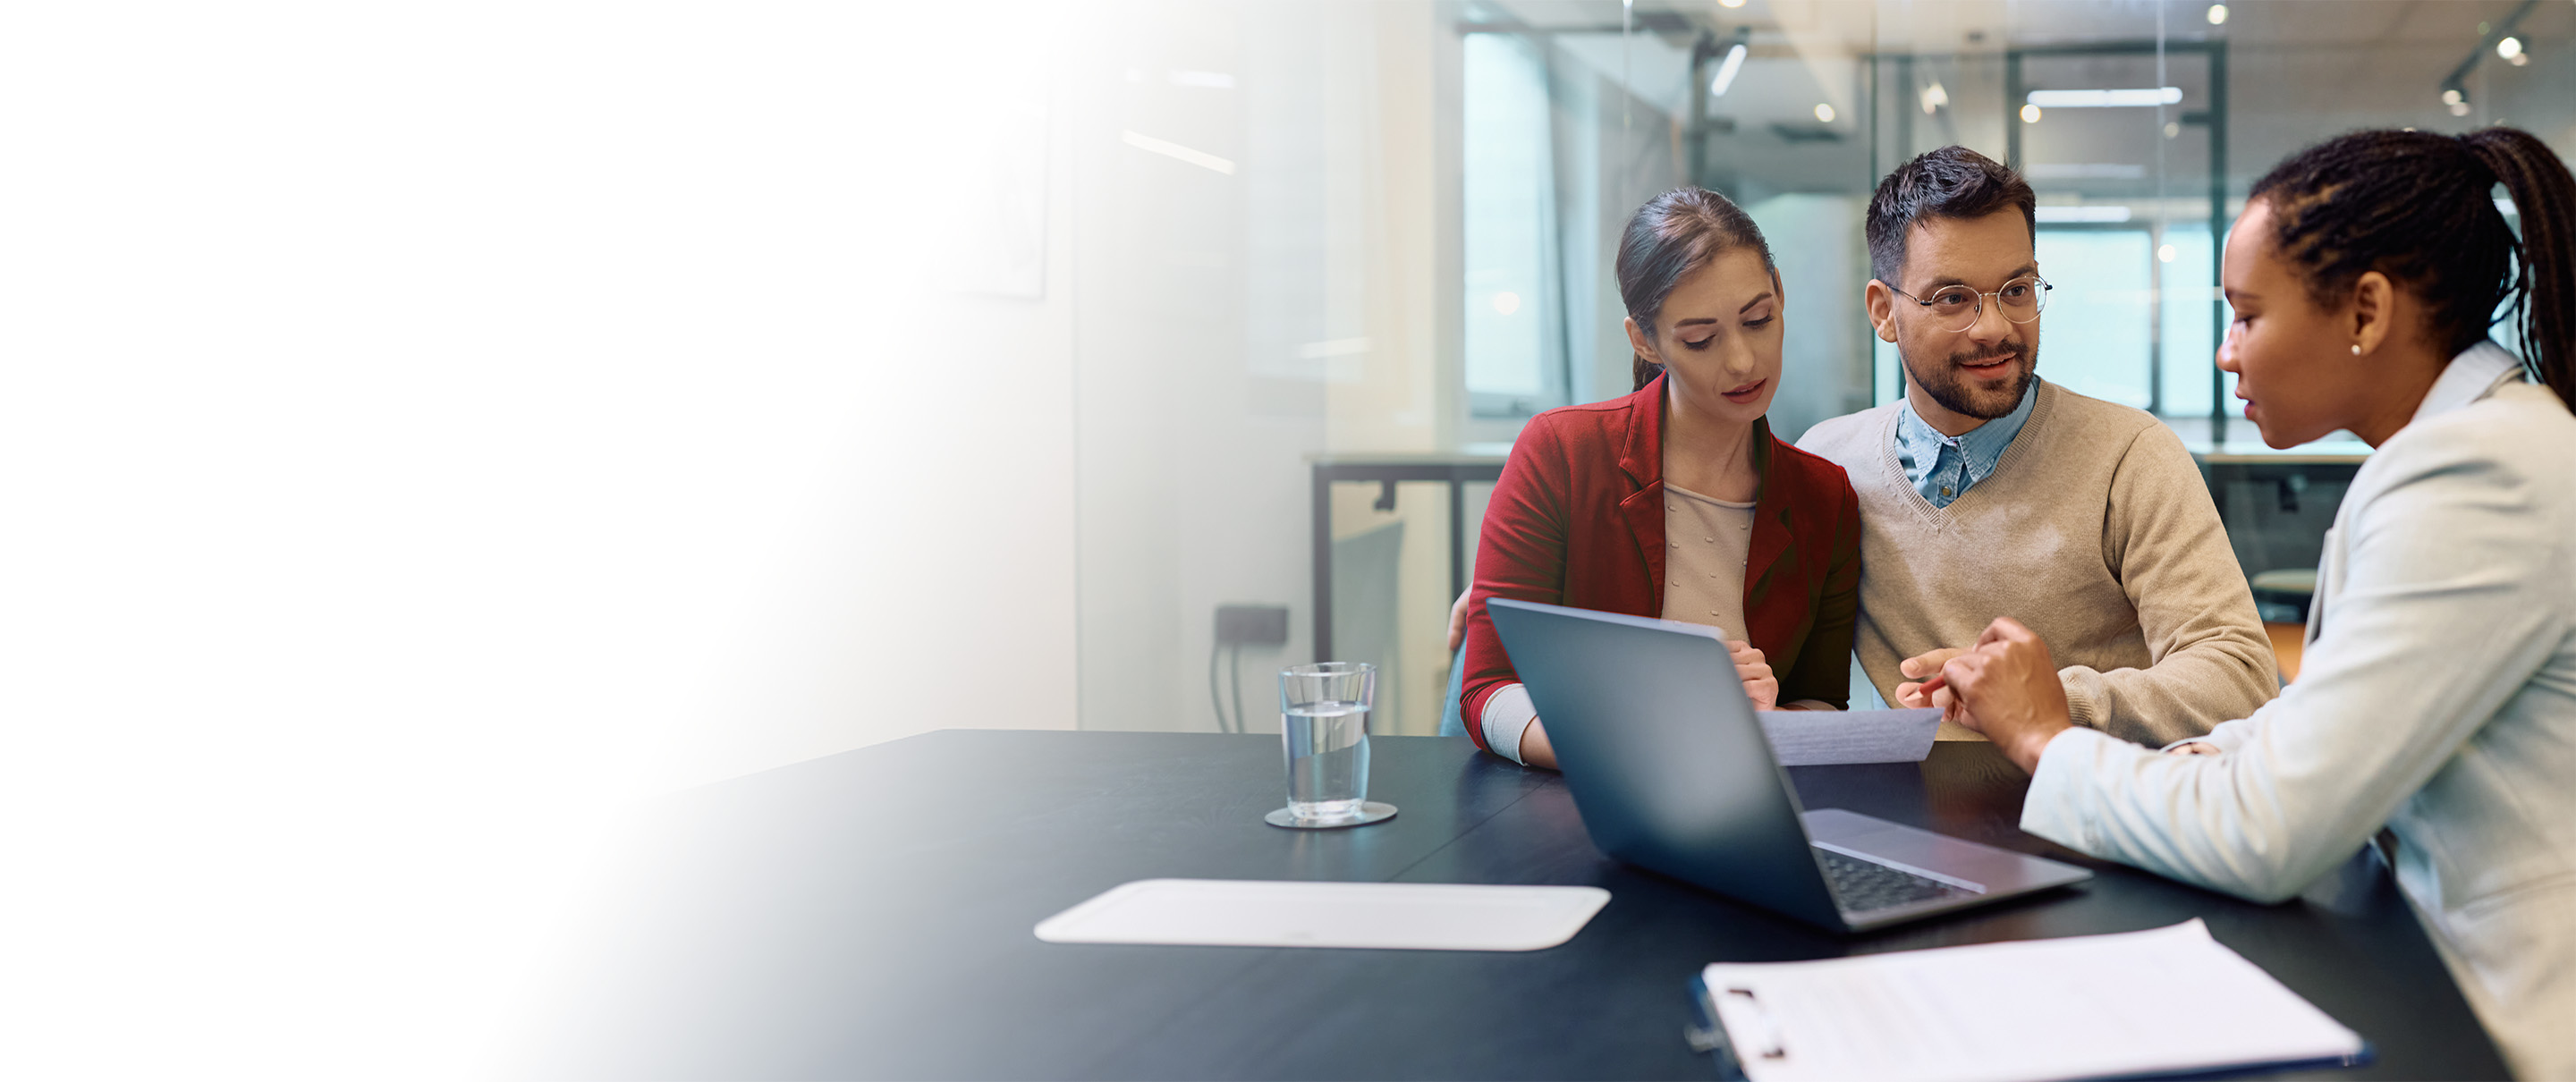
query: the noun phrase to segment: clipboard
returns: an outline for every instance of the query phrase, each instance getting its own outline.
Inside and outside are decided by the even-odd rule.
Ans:
[[[2376,1048],[2210,937],[2197,919],[2167,928],[2115,935],[1905,952],[1812,962],[1710,967],[1688,983],[1692,1019],[1683,1036],[1695,1051],[1712,1054],[1717,1078],[1745,1082],[1849,1075],[1856,1069],[1890,1079],[1989,1079],[1995,1082],[2136,1078],[2216,1078],[2263,1072],[2360,1066],[2374,1061]],[[1842,1037],[1848,1041],[1884,1040],[1888,1047],[1860,1050],[1838,1047],[1802,1060],[1804,1041],[1829,1039],[1836,1027],[1815,1024],[1818,987],[1779,981],[1772,989],[1787,992],[1782,1003],[1765,1002],[1759,972],[1828,965],[1850,990],[1865,992],[1873,980],[1888,987],[1920,982],[1946,964],[2006,971],[2017,965],[2080,969],[2089,964],[2131,965],[2160,956],[2173,963],[2170,971],[2263,1014],[2256,1031],[2278,1023],[2291,1035],[2268,1042],[2261,1036],[2175,1053],[2169,1032],[2123,1045],[2112,1023],[2085,1037],[2087,1055],[2050,1057],[2043,1041],[2019,1063],[1998,1062],[1989,1055],[1963,1054],[1962,1047],[1996,1035],[1967,1033],[1963,1040],[1914,1042],[1878,1029]],[[1945,1012],[1930,1024],[1965,1030]],[[2268,1054],[2266,1046],[2303,1052]],[[1988,1050],[2026,1051],[1997,1043]]]

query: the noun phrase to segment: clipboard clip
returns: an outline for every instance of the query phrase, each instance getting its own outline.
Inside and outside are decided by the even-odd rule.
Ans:
[[[1714,998],[1701,977],[1694,975],[1689,982],[1692,1021],[1684,1027],[1684,1039],[1695,1052],[1714,1055],[1715,1078],[1722,1082],[1748,1082],[1745,1073],[1729,1041],[1725,1027],[1718,1017]]]
[[[1716,993],[1697,975],[1690,982],[1693,1021],[1684,1029],[1684,1037],[1694,1051],[1714,1054],[1716,1076],[1723,1082],[1745,1082],[1747,1075],[1743,1065],[1747,1059],[1778,1061],[1786,1055],[1776,1026],[1751,989],[1729,987],[1722,996]],[[1755,1043],[1756,1029],[1769,1042],[1765,1045]],[[1751,1055],[1739,1054],[1739,1046]],[[1729,1015],[1736,1021],[1730,1028]]]
[[[1751,989],[1731,987],[1726,989],[1718,1004],[1720,1026],[1724,1026],[1728,1014],[1748,1014],[1759,1021],[1759,1028],[1764,1039],[1748,1049],[1739,1044],[1739,1052],[1750,1051],[1761,1059],[1770,1060],[1784,1059],[1786,1054],[1779,1028]]]

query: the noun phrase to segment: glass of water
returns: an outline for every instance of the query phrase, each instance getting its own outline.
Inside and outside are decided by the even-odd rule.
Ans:
[[[1365,801],[1370,759],[1366,723],[1373,701],[1376,669],[1367,663],[1331,662],[1285,668],[1279,676],[1289,804],[1265,817],[1274,825],[1299,828],[1347,827],[1378,821],[1396,814],[1393,806]]]

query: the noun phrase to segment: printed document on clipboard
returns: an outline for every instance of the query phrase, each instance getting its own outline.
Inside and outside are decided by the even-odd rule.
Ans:
[[[2196,920],[2143,932],[1922,950],[1805,962],[1708,965],[1693,986],[1723,1067],[1753,1082],[1796,1082],[1866,1078],[1905,1082],[2030,1082],[2368,1062],[2368,1043],[2217,940]],[[2139,1004],[2191,1004],[2187,1017],[2128,1008]]]

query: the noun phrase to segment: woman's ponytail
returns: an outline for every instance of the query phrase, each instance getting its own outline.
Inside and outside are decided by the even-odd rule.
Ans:
[[[1648,362],[1639,354],[1632,354],[1632,372],[1634,379],[1633,391],[1640,391],[1657,376],[1663,373],[1663,366]]]
[[[2511,287],[2519,335],[2530,366],[2572,408],[2576,408],[2576,177],[2545,143],[2519,128],[2493,127],[2461,137],[2472,154],[2502,182],[2512,199],[2521,223],[2521,236],[2515,248],[2516,273]]]
[[[2419,131],[2362,131],[2331,139],[2294,154],[2257,181],[2248,194],[2275,207],[2274,246],[2299,269],[2317,303],[2331,305],[2362,273],[2378,271],[2424,298],[2431,344],[2455,354],[2489,338],[2500,312],[2512,312],[2527,365],[2576,410],[2576,177],[2544,142],[2522,130],[2498,126],[2457,137]],[[2519,240],[2492,198],[2499,181],[2508,189],[2521,222]]]

